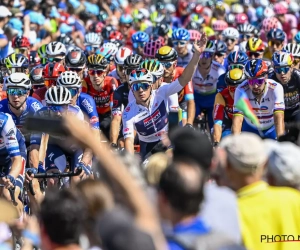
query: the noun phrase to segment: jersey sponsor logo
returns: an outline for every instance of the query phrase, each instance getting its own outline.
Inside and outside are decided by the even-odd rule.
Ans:
[[[125,111],[128,112],[130,111],[130,107],[128,107],[130,106],[126,107]]]
[[[0,119],[0,127],[3,125],[4,121],[5,120]]]
[[[95,96],[94,99],[97,105],[98,104],[107,104],[109,102],[110,98],[110,96]]]
[[[18,153],[20,151],[18,150],[12,150],[14,151],[10,151],[10,154]]]
[[[16,140],[16,138],[15,133],[13,129],[10,129],[8,133],[6,135],[7,139],[10,140]]]
[[[270,98],[268,97],[269,98],[264,98],[262,99],[262,103],[265,102],[270,102]]]
[[[94,116],[93,115],[90,119],[90,123],[92,124],[96,124],[95,123],[99,122],[99,121],[98,117]]]
[[[31,105],[32,109],[33,108],[35,112],[39,110],[40,108],[41,110],[41,107],[39,103],[35,102],[34,101]]]
[[[128,132],[129,130],[129,128],[125,128],[124,131],[124,132]]]
[[[85,107],[88,112],[89,113],[93,112],[93,108],[90,103],[89,103],[87,99],[84,99],[81,104]]]
[[[48,156],[48,157],[50,160],[51,162],[52,160],[52,156],[53,158],[54,154],[52,151]]]
[[[161,114],[159,110],[156,110],[152,115],[147,118],[143,120],[143,122],[146,127],[148,126],[153,122],[157,121],[161,116]]]

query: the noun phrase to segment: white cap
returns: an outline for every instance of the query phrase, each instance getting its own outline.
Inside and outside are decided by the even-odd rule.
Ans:
[[[12,14],[7,7],[6,7],[2,5],[0,7],[0,17],[4,18],[3,17],[11,16]]]

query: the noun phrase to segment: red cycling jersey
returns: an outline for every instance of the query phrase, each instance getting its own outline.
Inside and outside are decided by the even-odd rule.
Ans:
[[[224,119],[224,114],[225,114],[227,119],[232,119],[233,115],[233,108],[234,100],[230,94],[229,90],[230,89],[226,88],[225,89],[218,93],[217,94],[215,98],[214,109],[213,117],[214,121],[218,120],[223,121]]]
[[[96,104],[97,112],[100,115],[98,116],[103,115],[109,112],[111,112],[111,104],[113,101],[113,94],[114,90],[118,87],[118,84],[116,79],[112,77],[106,76],[104,80],[104,85],[101,91],[98,91],[93,88],[92,83],[89,77],[88,77],[84,79],[87,85],[85,92],[91,96],[92,96]]]

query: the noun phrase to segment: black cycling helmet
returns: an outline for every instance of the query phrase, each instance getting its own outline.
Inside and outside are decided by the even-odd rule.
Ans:
[[[111,32],[116,30],[114,26],[110,25],[105,25],[107,26],[103,27],[101,34],[102,36],[105,40],[109,40],[109,37]]]
[[[121,40],[113,40],[115,41],[110,41],[113,43],[117,45],[118,49],[122,47],[123,45],[124,47],[124,42]]]
[[[164,36],[168,34],[170,30],[170,26],[166,23],[165,22],[161,23],[158,23],[154,29],[153,32],[153,34],[155,34],[159,36]]]
[[[124,68],[131,68],[136,69],[134,68],[139,68],[139,65],[142,63],[143,59],[141,55],[135,54],[134,55],[130,55],[125,59],[124,64]]]
[[[226,43],[220,40],[216,40],[215,42],[216,48],[216,52],[214,53],[226,54],[227,50],[227,46]]]
[[[65,34],[61,34],[61,35],[57,37],[56,41],[60,42],[67,46],[70,45],[74,45],[74,43],[73,39],[69,36]]]
[[[65,57],[65,66],[69,68],[84,68],[86,64],[86,57],[84,53],[81,49],[77,48],[75,48],[68,51]]]
[[[33,85],[45,85],[44,81],[43,72],[44,67],[41,65],[39,65],[35,67],[30,71],[30,73],[29,77],[32,84]]]
[[[275,40],[284,41],[285,39],[285,33],[280,29],[272,29],[268,32],[267,37],[267,39],[270,40]]]

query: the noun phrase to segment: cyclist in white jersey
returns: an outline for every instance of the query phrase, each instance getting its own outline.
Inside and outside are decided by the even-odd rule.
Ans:
[[[196,42],[194,45],[194,54],[190,62],[184,70],[181,76],[176,80],[170,84],[161,86],[157,91],[153,92],[152,91],[153,76],[145,69],[133,71],[130,76],[129,82],[134,93],[135,99],[134,101],[128,104],[123,113],[122,120],[123,118],[123,133],[125,141],[125,149],[129,152],[134,153],[134,129],[136,130],[140,140],[140,148],[142,159],[160,142],[164,133],[168,131],[168,114],[166,105],[166,101],[169,96],[178,92],[190,81],[198,63],[201,55],[205,48],[207,40],[206,34],[202,34],[201,40]]]
[[[213,57],[216,50],[216,46],[214,41],[208,41],[205,49],[201,56],[198,66],[194,75],[193,76],[192,81],[194,89],[194,96],[196,107],[196,117],[201,113],[204,108],[207,112],[208,122],[211,129],[213,126],[213,116],[212,118],[214,104],[215,96],[217,92],[217,84],[219,76],[225,73],[224,67],[220,64],[214,61],[213,62]]]
[[[233,134],[238,134],[242,131],[252,132],[259,135],[264,138],[276,139],[279,136],[284,134],[284,110],[285,108],[283,87],[278,83],[270,79],[267,79],[268,69],[266,62],[261,59],[253,59],[255,60],[248,61],[245,67],[245,74],[248,79],[238,86],[235,92],[234,103],[234,112],[232,130]],[[244,116],[243,112],[236,107],[237,104],[242,98],[248,99],[258,119],[260,124],[259,128],[256,127],[250,119]]]

